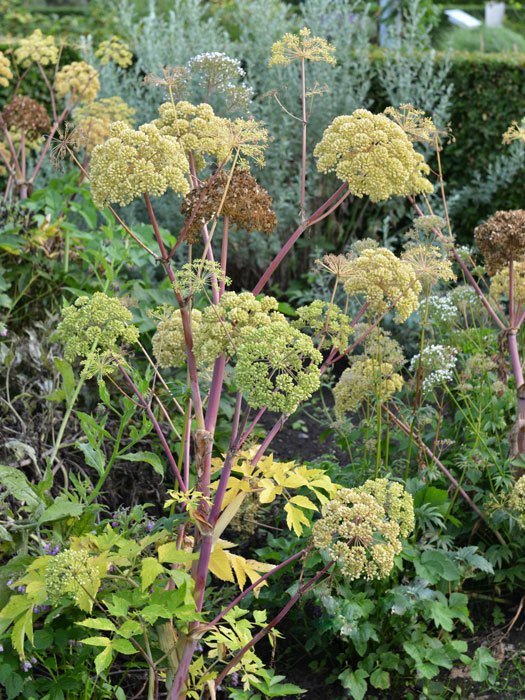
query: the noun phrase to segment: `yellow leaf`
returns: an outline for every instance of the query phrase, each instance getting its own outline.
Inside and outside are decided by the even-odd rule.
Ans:
[[[265,504],[273,502],[277,496],[281,494],[283,490],[281,486],[279,486],[270,479],[264,478],[260,480],[259,484],[262,489],[259,493],[259,502]]]
[[[298,495],[290,498],[289,502],[297,505],[303,508],[314,510],[318,510],[317,506],[308,498],[304,496]]]
[[[235,574],[240,589],[243,590],[245,586],[247,577],[250,581],[250,583],[254,583],[260,578],[262,574],[272,569],[274,565],[260,562],[250,559],[246,559],[239,555],[228,553],[229,558]],[[258,591],[263,585],[267,585],[265,581],[254,590],[254,594],[257,598]]]
[[[287,518],[286,518],[289,529],[293,529],[295,533],[299,536],[303,533],[303,525],[309,527],[310,522],[303,511],[290,503],[286,503],[284,509],[287,514]]]
[[[223,581],[232,582],[233,584],[234,580],[230,559],[227,552],[224,551],[219,541],[215,546],[210,557],[209,570],[218,578]]]

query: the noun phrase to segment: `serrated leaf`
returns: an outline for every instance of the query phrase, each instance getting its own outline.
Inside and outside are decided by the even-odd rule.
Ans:
[[[231,563],[229,558],[219,543],[217,543],[214,548],[210,557],[209,567],[210,571],[222,581],[234,582],[234,580]]]
[[[17,500],[27,505],[34,510],[40,504],[40,500],[32,486],[23,473],[16,468],[3,465],[0,465],[0,483],[3,489],[4,489]]]
[[[127,639],[131,637],[142,633],[142,627],[137,621],[133,620],[126,620],[117,631],[118,635]]]
[[[116,631],[116,627],[112,621],[105,618],[88,618],[81,621],[76,623],[76,624],[90,629],[94,629],[106,631]]]
[[[316,505],[308,498],[304,496],[300,495],[296,495],[289,499],[289,502],[301,507],[304,508],[317,511],[318,509]]]
[[[95,657],[95,668],[97,675],[99,675],[110,666],[113,658],[113,652],[111,646],[109,646],[106,648]]]
[[[147,606],[140,611],[141,616],[150,624],[155,624],[158,618],[162,618],[169,619],[173,617],[173,613],[167,608],[161,605],[157,604],[152,604]]]
[[[81,450],[84,455],[85,460],[88,465],[95,469],[99,476],[103,475],[106,462],[105,456],[101,449],[85,442],[77,442],[75,446],[80,450]]]
[[[111,644],[111,640],[109,638],[101,636],[95,636],[82,639],[82,643],[92,646],[98,646],[107,647]]]
[[[370,676],[370,682],[373,687],[380,689],[388,689],[390,686],[390,674],[386,671],[378,667]]]
[[[286,519],[287,525],[290,530],[293,529],[296,535],[300,536],[303,532],[304,528],[303,526],[310,527],[310,520],[305,515],[304,511],[290,503],[285,503],[284,509],[287,515]]]
[[[483,682],[487,680],[491,669],[497,669],[499,666],[499,662],[494,658],[486,647],[482,646],[477,648],[473,656],[471,667],[471,676],[474,681],[479,682]]]
[[[155,557],[147,557],[142,561],[141,572],[141,586],[143,591],[147,589],[155,580],[160,575],[165,572],[164,568]]]
[[[33,612],[32,607],[27,612],[18,619],[13,626],[11,634],[11,642],[14,648],[22,659],[25,659],[24,644],[26,636],[32,643],[33,639]]]
[[[183,563],[190,562],[198,558],[198,553],[188,552],[179,548],[176,542],[171,542],[158,547],[158,560],[162,563]]]

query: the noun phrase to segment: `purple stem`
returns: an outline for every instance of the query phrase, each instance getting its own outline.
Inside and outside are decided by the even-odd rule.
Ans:
[[[253,294],[258,295],[262,290],[273,274],[278,267],[305,230],[315,222],[317,218],[321,216],[339,197],[343,193],[348,189],[347,183],[343,183],[330,198],[315,211],[306,221],[302,222],[282,247],[278,254],[274,258],[253,289]]]
[[[308,582],[299,587],[298,591],[294,594],[274,619],[269,623],[244,646],[233,658],[214,681],[216,687],[220,684],[229,673],[237,664],[247,651],[268,634],[287,614],[300,598],[303,595],[321,579],[335,563],[331,561]]]
[[[182,491],[186,491],[186,487],[179,470],[175,459],[162,430],[160,425],[153,412],[149,404],[139,389],[135,384],[132,379],[117,359],[116,363],[125,379],[137,398],[140,405],[146,412],[159,438],[173,473]]]

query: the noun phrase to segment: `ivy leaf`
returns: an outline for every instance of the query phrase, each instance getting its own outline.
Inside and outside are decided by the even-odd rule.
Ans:
[[[164,568],[155,557],[147,557],[142,561],[141,572],[141,586],[143,591],[147,589],[155,580],[159,575],[165,572]]]
[[[486,647],[482,646],[475,650],[472,662],[471,669],[471,676],[474,681],[479,682],[483,682],[488,679],[491,669],[497,669],[499,666],[499,662],[494,658]]]
[[[357,669],[354,673],[349,669],[347,669],[337,676],[345,689],[349,690],[351,695],[354,700],[362,700],[365,696],[367,689],[367,683],[365,679],[368,677],[368,673],[362,669]]]
[[[386,671],[381,668],[377,668],[371,675],[370,678],[370,682],[373,687],[380,689],[388,689],[390,686],[390,674]]]

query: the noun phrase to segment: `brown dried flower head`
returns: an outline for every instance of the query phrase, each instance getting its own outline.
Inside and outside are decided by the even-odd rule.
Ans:
[[[247,170],[235,170],[230,180],[221,210],[220,215],[229,217],[230,221],[238,228],[249,232],[257,231],[269,234],[273,231],[277,223],[277,219],[272,207],[272,198]],[[198,188],[191,191],[182,203],[181,210],[186,219],[188,227],[186,240],[190,243],[195,242],[204,223],[210,220],[218,211],[224,196],[225,189],[228,185],[229,173],[222,171],[202,182]]]
[[[485,258],[487,271],[491,277],[507,265],[511,259],[516,261],[521,260],[525,257],[525,210],[511,210],[509,211],[498,211],[484,223],[478,226],[474,232],[476,241]]]
[[[46,110],[41,104],[29,97],[25,96],[16,96],[5,106],[1,113],[1,117],[8,129],[20,131],[24,130],[26,138],[30,140],[34,139],[50,131],[50,119]]]

